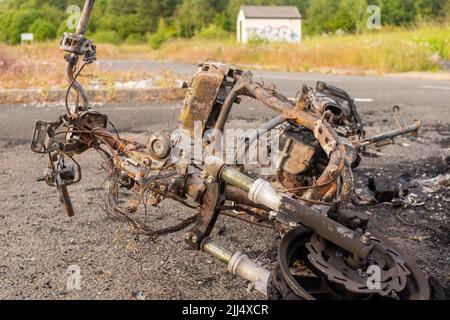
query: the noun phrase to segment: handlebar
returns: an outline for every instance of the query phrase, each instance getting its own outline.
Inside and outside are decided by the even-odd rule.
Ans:
[[[92,11],[94,6],[95,0],[86,0],[81,15],[75,34],[80,35],[85,35]]]
[[[89,103],[87,93],[83,87],[76,79],[79,73],[85,66],[95,60],[95,49],[94,46],[91,47],[92,42],[87,40],[84,38],[95,2],[95,0],[86,0],[76,30],[74,34],[69,34],[65,33],[60,48],[70,53],[70,54],[66,56],[67,65],[66,70],[66,74],[67,80],[70,86],[66,96],[66,106],[68,113],[72,114],[78,111],[79,99],[81,97],[83,104],[83,110],[89,110]],[[77,92],[76,110],[70,110],[67,101],[71,87]],[[75,75],[75,70],[79,60],[79,56],[86,54],[83,64]],[[89,58],[87,57],[88,48],[93,49],[94,55],[89,52]],[[70,37],[68,43],[65,42],[66,37]]]
[[[407,135],[409,134],[415,136],[417,135],[422,126],[422,122],[420,121],[415,121],[415,123],[409,126],[403,127],[384,133],[374,136],[366,140],[364,145],[369,145],[374,144],[388,140],[391,140],[399,136]]]

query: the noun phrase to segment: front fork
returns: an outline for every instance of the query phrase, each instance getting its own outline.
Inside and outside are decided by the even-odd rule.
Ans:
[[[64,207],[66,213],[68,217],[72,217],[76,214],[75,213],[72,203],[71,198],[69,194],[67,186],[57,187],[58,191],[59,197],[60,202]]]
[[[77,164],[78,171],[78,175],[73,165],[67,163],[64,157],[56,153],[52,153],[54,154],[49,154],[49,158],[50,162],[49,167],[45,170],[43,178],[38,179],[38,181],[44,181],[48,185],[57,189],[58,194],[60,202],[63,206],[68,217],[73,217],[75,214],[75,212],[68,189],[67,187],[80,181],[81,179],[80,169]]]
[[[289,228],[297,228],[300,224],[305,226],[322,237],[351,253],[356,260],[365,260],[370,254],[374,246],[370,240],[370,236],[357,232],[324,215],[317,212],[311,208],[301,204],[284,194],[278,192],[271,187],[270,183],[262,179],[254,180],[238,171],[234,168],[225,164],[222,160],[214,157],[208,157],[205,161],[204,172],[209,176],[208,180],[213,181],[217,181],[217,184],[224,183],[228,185],[236,187],[247,194],[250,201],[256,205],[263,206],[273,211],[276,220],[280,224]],[[218,204],[221,200],[219,197],[220,193],[216,192],[215,197],[203,199],[210,201],[203,203],[203,214],[200,214],[196,225],[189,233],[186,241],[194,247],[198,248],[204,239],[209,236],[209,232],[216,220],[219,213]],[[199,226],[208,226],[203,233],[199,233]]]

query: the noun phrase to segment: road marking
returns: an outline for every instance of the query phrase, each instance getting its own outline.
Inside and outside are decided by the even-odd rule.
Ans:
[[[422,88],[428,89],[443,90],[450,90],[450,87],[439,86],[427,85],[423,85]]]
[[[354,101],[357,102],[368,102],[366,103],[374,102],[374,100],[370,98],[355,98]]]

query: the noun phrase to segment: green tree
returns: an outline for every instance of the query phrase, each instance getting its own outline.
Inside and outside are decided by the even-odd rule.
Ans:
[[[448,0],[444,2],[443,7],[443,16],[449,19],[450,19],[450,0]]]
[[[212,4],[213,0],[184,0],[181,4],[178,9],[177,15],[179,20],[182,35],[186,37],[191,37],[193,36],[202,29],[207,27],[213,19],[214,15],[214,8]]]
[[[367,15],[366,9],[368,4],[378,4],[381,8],[383,25],[410,25],[421,20],[450,18],[450,0],[257,0],[97,0],[88,31],[114,41],[126,40],[136,42],[150,34],[157,34],[161,40],[160,22],[163,18],[166,30],[164,37],[178,36],[191,37],[206,29],[203,35],[212,35],[216,31],[220,33],[224,30],[230,32],[235,31],[237,14],[241,5],[294,5],[298,7],[303,17],[304,32],[308,34],[316,34],[332,32],[339,30],[358,33],[365,22]],[[83,6],[85,0],[0,0],[0,41],[15,43],[20,42],[20,33],[28,32],[33,24],[33,30],[39,30],[39,38],[58,37],[60,33],[67,30],[66,21],[68,16],[65,9],[72,4]],[[51,23],[52,27],[42,22],[44,21]]]
[[[333,30],[341,30],[347,32],[353,32],[360,33],[361,27],[365,22],[367,4],[366,0],[343,0],[339,1],[339,5],[337,11],[333,16],[331,25]]]
[[[415,4],[415,13],[417,19],[422,19],[428,17],[437,17],[444,16],[450,14],[450,6],[446,10],[446,6],[450,1],[448,0],[416,0],[414,6]]]
[[[160,48],[168,39],[169,38],[168,31],[164,18],[160,18],[158,25],[158,27],[157,32],[151,35],[148,40],[149,42],[150,47],[155,50]]]
[[[46,20],[40,18],[36,20],[35,20],[33,24],[30,26],[29,31],[34,34],[34,36],[35,40],[40,41],[51,39],[55,38],[57,29],[56,29],[55,25],[51,23]]]
[[[404,25],[413,22],[415,17],[415,11],[414,4],[415,0],[381,0],[379,2],[382,12],[382,18],[383,24],[396,25]]]
[[[308,16],[308,20],[304,22],[304,28],[308,33],[317,34],[325,32],[332,32],[336,30],[334,24],[333,18],[339,7],[339,2],[332,0],[313,0],[307,12]]]
[[[38,17],[38,12],[32,10],[28,10],[12,11],[8,11],[1,16],[0,31],[1,37],[8,43],[15,44],[20,42],[20,37],[21,33],[28,32],[29,28],[34,22]]]

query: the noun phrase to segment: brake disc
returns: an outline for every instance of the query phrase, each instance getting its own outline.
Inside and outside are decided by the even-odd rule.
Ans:
[[[353,263],[346,258],[347,253],[308,230],[300,227],[287,233],[281,241],[278,252],[278,263],[271,276],[269,283],[269,298],[274,299],[339,300],[343,299],[360,300],[430,300],[430,289],[426,276],[419,268],[412,258],[405,255],[393,245],[386,241],[374,239],[375,248],[369,260],[359,269],[350,267]],[[378,275],[370,274],[370,267],[380,271]]]
[[[382,296],[387,296],[394,292],[401,292],[406,286],[407,278],[411,273],[398,253],[381,241],[376,239],[372,239],[375,245],[373,251],[364,266],[357,269],[352,268],[349,264],[345,255],[341,250],[324,239],[317,235],[313,235],[310,242],[305,245],[309,253],[308,258],[312,265],[325,275],[329,281],[335,284],[343,286],[347,291],[358,294],[378,294]]]

